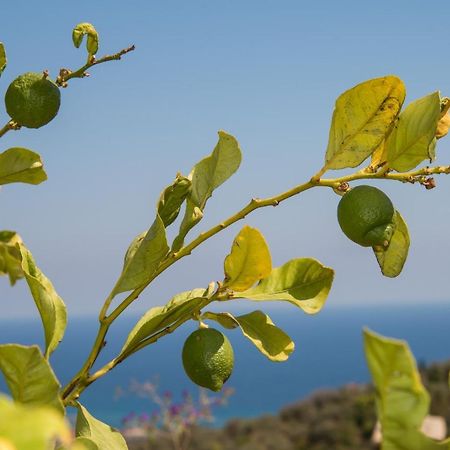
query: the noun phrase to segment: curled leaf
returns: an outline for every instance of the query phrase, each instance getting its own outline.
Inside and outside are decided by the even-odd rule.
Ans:
[[[406,261],[408,254],[410,243],[410,239],[407,225],[400,213],[396,211],[393,219],[394,231],[387,247],[374,247],[373,249],[381,270],[384,276],[393,278],[400,274]]]
[[[191,180],[181,175],[177,175],[175,181],[162,192],[158,204],[158,213],[166,228],[175,221],[180,211],[182,205],[189,193],[191,186]]]
[[[72,39],[75,47],[79,48],[82,42],[85,35],[87,35],[86,47],[90,55],[94,55],[97,53],[99,44],[99,37],[97,32],[93,25],[89,23],[79,23],[73,30],[72,35]]]
[[[7,59],[5,49],[3,43],[0,42],[0,77],[7,65]]]
[[[18,243],[22,243],[22,239],[15,231],[0,231],[0,275],[8,275],[11,285],[15,284],[17,280],[24,277],[24,273],[22,269],[22,261],[21,254],[17,246]]]
[[[268,315],[260,311],[255,311],[241,316],[234,316],[229,313],[217,313],[207,312],[202,315],[202,318],[208,319],[216,321],[226,328],[231,329],[239,327],[245,337],[249,339],[258,349],[262,354],[272,361],[279,362],[287,360],[289,356],[294,350],[295,344],[288,335],[274,324]]]

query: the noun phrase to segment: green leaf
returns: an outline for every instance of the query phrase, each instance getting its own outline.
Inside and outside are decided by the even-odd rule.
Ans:
[[[61,414],[52,409],[45,407],[33,407],[29,405],[23,405],[12,402],[4,396],[0,396],[0,440],[5,440],[12,443],[15,450],[47,450],[53,447],[57,437],[61,443],[69,443],[71,439],[71,431],[68,423]]]
[[[94,55],[97,53],[99,44],[99,37],[97,32],[93,25],[89,23],[80,23],[73,29],[72,36],[73,43],[76,48],[79,48],[82,42],[84,36],[87,35],[86,47],[90,55]]]
[[[182,205],[190,191],[191,183],[190,179],[178,174],[174,182],[163,191],[158,202],[158,213],[166,228],[175,221],[178,216]]]
[[[168,253],[169,249],[167,243],[164,225],[159,215],[157,215],[156,219],[148,231],[137,236],[131,244],[126,254],[122,273],[113,291],[113,295],[138,288],[147,282],[156,271],[160,263]]]
[[[11,285],[15,284],[17,280],[24,277],[24,273],[22,269],[22,261],[21,254],[17,246],[18,243],[22,243],[22,239],[16,232],[4,230],[6,231],[0,231],[0,275],[8,275]]]
[[[269,249],[263,236],[259,230],[248,226],[244,226],[236,237],[232,245],[231,253],[225,258],[224,265],[225,277],[224,286],[235,291],[243,291],[248,289],[258,281],[268,276],[272,269],[271,257]]]
[[[374,252],[383,275],[387,277],[394,278],[400,274],[407,258],[410,244],[409,234],[407,225],[400,213],[396,210],[393,221],[395,228],[395,230],[387,248],[380,247],[378,248],[373,248]]]
[[[48,179],[43,167],[43,164],[39,154],[27,149],[18,147],[14,147],[0,153],[0,185],[19,182],[36,185]]]
[[[50,406],[57,409],[60,413],[64,414],[64,408],[59,394],[60,386],[52,369],[48,362],[43,356],[38,346],[33,346],[29,347],[16,344],[5,344],[0,346],[0,368],[5,378],[7,384],[15,401],[32,406]]]
[[[6,52],[3,43],[0,42],[0,77],[7,65],[7,61]]]
[[[217,313],[207,312],[201,316],[202,318],[215,320],[226,328],[231,329],[239,327],[244,335],[257,347],[259,351],[269,359],[278,362],[285,361],[294,350],[295,344],[288,335],[282,330],[274,325],[270,317],[261,311],[254,311],[254,312],[236,317],[229,313]]]
[[[101,449],[127,450],[128,448],[125,440],[118,430],[100,421],[91,415],[81,404],[77,403],[77,407],[78,411],[76,425],[76,436],[90,439],[93,442]]]
[[[196,312],[200,306],[210,294],[209,289],[198,289],[200,288],[180,293],[176,295],[164,306],[159,306],[152,308],[144,314],[129,334],[120,354],[122,355],[132,349],[138,344],[146,338],[151,336],[177,321],[182,316]]]
[[[203,213],[201,209],[193,204],[193,202],[188,198],[186,202],[186,208],[184,216],[182,222],[180,226],[179,233],[174,240],[172,246],[171,251],[176,252],[183,247],[185,238],[191,229],[200,222],[203,217]]]
[[[368,80],[343,93],[337,100],[333,114],[325,160],[325,169],[340,169],[358,166],[378,148],[384,139],[389,133],[404,101],[406,93],[403,82],[395,76],[385,76],[385,77]]]
[[[54,351],[63,337],[67,323],[67,314],[66,307],[62,299],[57,293],[49,279],[44,275],[36,265],[31,252],[23,245],[19,243],[19,247],[22,258],[22,269],[38,310],[40,314],[44,329],[46,348],[45,354],[46,358]]]
[[[429,396],[421,381],[415,360],[406,342],[387,338],[365,329],[364,334],[364,346],[367,361],[376,390],[377,410],[383,432],[383,450],[438,450],[445,446],[450,445],[450,441],[439,443],[427,437],[419,431],[423,421],[428,412],[430,400]]]
[[[299,307],[309,314],[313,314],[319,312],[325,302],[333,282],[334,272],[331,268],[326,267],[316,260],[311,258],[300,258],[289,261],[279,268],[273,269],[270,275],[255,286],[243,292],[235,294],[234,297],[258,301],[273,301],[271,300],[287,301]]]
[[[222,184],[236,172],[240,165],[241,161],[241,152],[237,140],[232,136],[223,131],[219,131],[219,140],[211,155],[205,158],[195,165],[189,177],[192,181],[191,201],[203,211],[207,201],[211,197],[213,190]]]
[[[84,437],[78,437],[70,444],[72,445],[59,447],[58,446],[57,450],[101,450],[101,448],[92,440],[88,438]]]
[[[440,107],[440,97],[439,92],[435,92],[409,104],[401,114],[393,130],[386,143],[387,163],[389,168],[393,169],[399,172],[411,170],[423,161],[434,157],[432,152],[430,156],[430,146],[436,134],[437,127],[441,112]]]

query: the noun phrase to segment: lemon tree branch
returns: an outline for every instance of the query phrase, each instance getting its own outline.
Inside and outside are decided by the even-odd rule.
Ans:
[[[75,71],[72,71],[68,69],[62,68],[56,80],[56,84],[62,87],[66,87],[69,80],[75,78],[83,78],[89,76],[89,75],[86,71],[92,67],[106,62],[119,60],[126,54],[130,52],[135,50],[135,45],[130,46],[121,50],[115,54],[103,56],[102,58],[96,60],[95,56],[91,56],[86,64],[80,68]]]

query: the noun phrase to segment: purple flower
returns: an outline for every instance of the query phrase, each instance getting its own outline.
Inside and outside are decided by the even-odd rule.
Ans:
[[[175,416],[179,414],[182,410],[182,406],[178,404],[175,404],[170,406],[169,411],[170,415]]]
[[[147,422],[150,418],[149,414],[144,412],[140,414],[139,419],[142,422]]]

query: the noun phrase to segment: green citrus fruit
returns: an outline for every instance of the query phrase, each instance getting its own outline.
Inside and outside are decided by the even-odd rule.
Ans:
[[[231,375],[234,363],[234,356],[233,349],[228,339],[222,333],[215,329],[209,328],[202,328],[193,332],[186,340],[182,352],[182,358],[184,369],[191,380],[198,385],[216,391],[220,391],[223,385]]]
[[[355,187],[346,193],[340,200],[337,211],[338,221],[343,232],[348,238],[362,246],[386,246],[389,242],[392,236],[394,230],[393,219],[395,212],[394,206],[388,196],[378,189],[371,186],[364,185]]]
[[[30,128],[39,128],[51,121],[57,115],[60,105],[60,91],[57,85],[47,78],[41,73],[28,72],[16,78],[9,86],[5,95],[5,101],[6,109],[11,118],[20,125]]]

